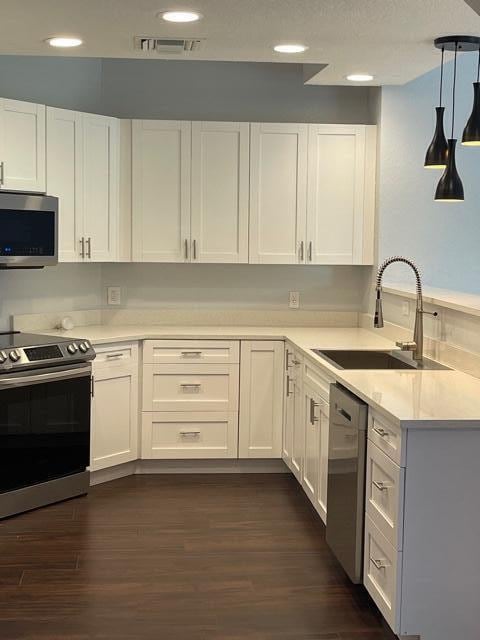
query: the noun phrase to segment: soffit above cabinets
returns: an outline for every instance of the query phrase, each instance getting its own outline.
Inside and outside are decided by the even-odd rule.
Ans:
[[[347,74],[365,72],[373,74],[375,79],[369,84],[403,84],[437,66],[438,60],[431,44],[434,37],[447,33],[479,34],[480,16],[462,0],[371,0],[364,2],[353,0],[239,0],[195,0],[191,5],[204,16],[197,23],[183,24],[167,23],[157,17],[159,11],[172,8],[175,2],[164,5],[156,0],[61,0],[3,0],[0,27],[0,54],[17,54],[125,58],[152,58],[152,52],[135,50],[134,37],[142,35],[170,38],[200,39],[203,46],[192,52],[173,54],[158,52],[155,56],[166,59],[184,59],[220,61],[291,62],[328,66],[307,80],[308,84],[338,85],[349,84],[345,78]],[[47,37],[60,34],[80,36],[85,43],[76,49],[55,50],[44,42]],[[287,55],[274,52],[273,45],[287,42],[299,42],[309,47],[303,54]]]

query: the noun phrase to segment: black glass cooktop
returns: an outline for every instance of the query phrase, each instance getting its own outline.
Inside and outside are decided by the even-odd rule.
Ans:
[[[58,344],[67,342],[71,342],[71,338],[62,338],[57,336],[53,336],[37,334],[32,334],[20,332],[9,332],[7,333],[0,333],[0,350],[5,350],[19,348]]]

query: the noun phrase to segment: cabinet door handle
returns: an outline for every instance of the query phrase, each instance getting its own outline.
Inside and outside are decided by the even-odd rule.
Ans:
[[[291,365],[290,361],[289,363],[289,358],[292,354],[287,348],[286,353],[285,370],[288,371]]]
[[[381,491],[385,491],[393,486],[386,482],[373,480],[372,483],[375,487]]]
[[[290,376],[288,375],[287,374],[286,381],[286,396],[289,397],[291,396],[290,384],[291,380]]]
[[[80,256],[83,260],[85,257],[85,241],[84,237],[82,237],[79,242],[80,242],[80,248],[81,246],[80,252]]]
[[[196,260],[197,258],[197,246],[196,241],[197,240],[193,239],[192,244],[192,254],[193,260]]]
[[[387,437],[390,435],[388,431],[384,430],[383,428],[374,426],[373,429],[373,431],[382,437]]]
[[[299,260],[300,262],[304,262],[304,242],[303,239],[300,243],[299,248]]]
[[[319,419],[319,418],[315,416],[315,409],[320,405],[314,401],[312,397],[310,400],[310,421],[311,425],[313,425],[320,420]]]
[[[3,187],[4,185],[5,173],[5,162],[3,161],[1,162],[0,163],[0,187]]]
[[[88,237],[86,241],[87,249],[87,258],[91,259],[91,237]]]
[[[383,559],[378,559],[370,558],[371,561],[378,570],[386,569],[390,565]]]
[[[312,241],[309,242],[308,253],[308,261],[312,263],[313,249]]]
[[[189,255],[188,239],[185,239],[184,242],[184,257],[187,262]]]

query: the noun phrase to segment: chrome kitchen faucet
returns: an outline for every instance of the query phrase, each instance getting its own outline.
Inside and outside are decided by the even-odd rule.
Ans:
[[[428,312],[423,309],[423,297],[420,273],[415,264],[407,258],[399,256],[395,256],[385,260],[378,270],[376,282],[376,300],[374,320],[374,328],[382,328],[384,325],[383,316],[382,293],[382,280],[385,269],[390,265],[397,262],[406,264],[413,270],[416,280],[416,310],[413,341],[403,342],[399,341],[395,343],[403,351],[411,351],[414,360],[418,361],[422,361],[423,357],[423,313],[437,317],[437,312]]]

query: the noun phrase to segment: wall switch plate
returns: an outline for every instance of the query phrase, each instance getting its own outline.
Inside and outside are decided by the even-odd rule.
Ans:
[[[410,304],[408,300],[406,300],[402,302],[402,315],[408,317],[410,314]]]
[[[294,309],[298,309],[299,307],[299,292],[290,291],[289,294],[289,308]]]
[[[110,305],[120,305],[121,301],[121,288],[119,287],[118,287],[111,286],[107,287],[107,304]]]

